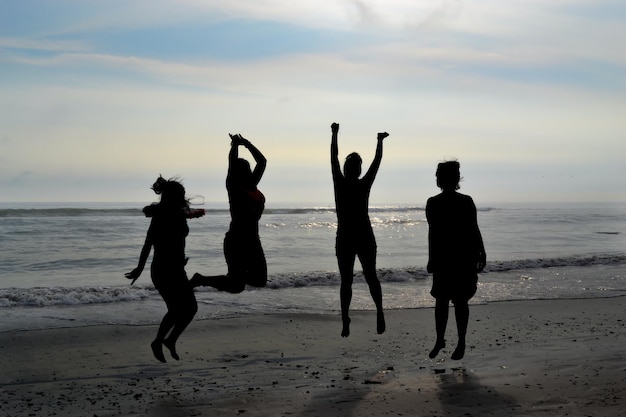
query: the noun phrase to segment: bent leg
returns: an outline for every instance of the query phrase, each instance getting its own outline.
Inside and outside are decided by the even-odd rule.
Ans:
[[[189,287],[183,288],[179,296],[175,302],[170,304],[171,308],[170,313],[172,314],[175,323],[168,337],[163,341],[163,345],[169,349],[171,355],[174,359],[179,360],[179,357],[176,351],[176,343],[179,337],[191,322],[197,311],[197,302],[193,290]]]
[[[156,359],[164,363],[166,362],[163,352],[162,346],[166,336],[175,325],[174,315],[168,311],[163,317],[158,330],[157,335],[155,339],[151,344],[151,348]]]
[[[267,283],[267,264],[263,249],[259,237],[257,236],[251,240],[247,257],[247,268],[245,282],[249,285],[256,287],[265,287]]]
[[[190,281],[193,288],[200,286],[208,286],[218,290],[235,294],[241,293],[245,288],[245,283],[244,281],[233,276],[227,275],[205,276],[198,273],[195,273]]]
[[[171,355],[175,360],[179,360],[179,357],[176,351],[176,343],[178,339],[183,332],[188,326],[191,322],[197,310],[197,305],[194,304],[193,308],[181,313],[176,322],[168,338],[163,341],[163,345],[169,349]]]
[[[246,245],[246,241],[236,234],[228,232],[225,237],[223,243],[223,249],[225,258],[228,268],[228,272],[226,275],[204,276],[196,272],[191,279],[192,287],[203,286],[209,286],[220,291],[236,294],[243,292],[246,284],[246,268],[248,247]]]

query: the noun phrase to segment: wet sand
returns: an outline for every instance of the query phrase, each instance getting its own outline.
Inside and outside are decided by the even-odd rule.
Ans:
[[[433,416],[621,416],[626,406],[626,298],[506,302],[471,307],[466,357],[459,361],[449,360],[457,339],[452,310],[447,334],[448,346],[433,360],[427,358],[434,341],[434,309],[386,311],[387,333],[377,335],[375,312],[352,313],[351,337],[340,338],[341,322],[338,315],[296,315],[282,314],[193,322],[178,343],[179,362],[169,358],[165,365],[153,358],[149,345],[156,332],[156,326],[102,326],[0,333],[0,416],[272,416]]]

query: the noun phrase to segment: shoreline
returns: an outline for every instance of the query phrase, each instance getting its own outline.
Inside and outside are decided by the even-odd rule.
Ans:
[[[340,338],[341,320],[337,314],[274,314],[193,321],[177,345],[181,360],[161,364],[152,357],[149,345],[156,332],[156,326],[124,325],[100,325],[0,333],[0,352],[3,358],[0,401],[4,413],[13,416],[43,415],[78,416],[222,416],[233,415],[260,416],[353,416],[407,415],[458,416],[508,415],[513,416],[621,416],[626,394],[626,332],[623,316],[626,306],[626,296],[604,298],[504,301],[471,305],[466,357],[458,362],[448,359],[456,342],[455,318],[451,307],[446,346],[434,361],[426,357],[434,342],[434,309],[427,307],[386,311],[387,331],[382,336],[375,333],[375,311],[353,311],[350,338]]]
[[[150,327],[158,324],[166,308],[161,298],[124,301],[123,313],[136,312],[142,319],[136,322],[114,322],[115,318],[119,316],[119,302],[96,303],[73,305],[47,305],[1,306],[0,310],[4,313],[0,320],[0,337],[4,334],[11,333],[84,328],[106,326]],[[332,295],[337,299],[325,304],[329,309],[323,311],[320,307],[299,311],[281,311],[280,307],[271,311],[255,311],[247,312],[235,311],[228,313],[221,312],[220,315],[212,316],[204,310],[210,300],[199,301],[200,309],[192,323],[223,320],[242,319],[249,317],[268,317],[284,315],[303,316],[339,316],[341,311],[333,306],[339,306],[338,290],[333,289]],[[470,300],[469,307],[510,303],[588,300],[599,300],[626,297],[620,294],[609,294],[602,296],[580,296],[564,298],[549,298],[486,300],[480,300],[476,297]],[[351,307],[351,314],[365,314],[374,312],[376,307],[370,302],[366,287],[356,287],[354,295],[364,297],[366,303],[372,304],[368,307]],[[434,309],[434,299],[428,295],[430,304],[396,308],[395,307],[385,308],[385,312],[430,310]],[[237,296],[241,304],[258,302],[257,298],[244,298],[256,290],[252,289]],[[15,322],[24,322],[29,319],[38,321],[33,327],[25,328],[16,327]],[[101,321],[90,323],[88,317],[95,317],[94,315],[101,317]],[[30,314],[33,309],[41,313],[34,317]],[[220,297],[224,295],[216,292],[211,294]],[[85,315],[86,310],[96,310]]]

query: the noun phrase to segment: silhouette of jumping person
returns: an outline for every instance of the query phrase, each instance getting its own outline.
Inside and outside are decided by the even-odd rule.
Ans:
[[[260,151],[249,141],[240,135],[230,135],[231,141],[231,148],[229,152],[229,163],[226,184],[229,200],[231,220],[229,229],[224,238],[223,249],[228,268],[227,275],[207,276],[195,273],[191,280],[192,286],[209,286],[221,291],[232,293],[241,293],[247,285],[258,287],[264,287],[267,282],[267,265],[260,239],[258,223],[264,210],[265,198],[257,186],[261,179],[266,167],[266,159]],[[257,163],[253,171],[248,161],[239,157],[239,146],[246,147]]]
[[[469,317],[468,301],[474,296],[477,288],[477,273],[482,271],[486,264],[486,255],[482,238],[477,221],[476,207],[471,197],[457,192],[460,180],[460,165],[458,161],[447,161],[438,164],[436,175],[437,186],[441,189],[441,193],[428,199],[426,207],[426,215],[429,226],[428,238],[429,252],[427,271],[433,274],[431,294],[436,300],[435,312],[436,332],[436,344],[428,356],[433,359],[445,345],[445,334],[448,318],[449,301],[454,304],[458,336],[458,344],[450,359],[458,360],[464,357],[466,342],[466,335]]]
[[[154,253],[151,265],[151,276],[153,284],[167,305],[167,312],[162,319],[156,337],[151,346],[155,358],[162,362],[166,362],[163,352],[163,346],[167,347],[174,360],[180,360],[176,350],[176,343],[179,337],[192,320],[197,311],[197,302],[192,288],[187,278],[185,268],[188,258],[185,257],[185,241],[189,231],[186,219],[204,215],[204,210],[191,210],[182,184],[174,180],[166,180],[160,176],[151,188],[160,198],[160,202],[144,207],[144,214],[151,219],[137,267],[125,275],[127,279],[132,279],[131,285],[140,277],[152,248],[154,247]]]
[[[352,297],[352,287],[355,258],[358,256],[362,266],[364,275],[377,310],[377,333],[382,334],[385,330],[385,324],[382,301],[382,289],[376,273],[376,256],[377,246],[368,213],[370,191],[381,162],[383,153],[383,140],[390,134],[386,133],[378,133],[375,157],[366,174],[361,179],[362,165],[361,157],[356,153],[349,154],[345,160],[343,174],[341,170],[338,155],[338,137],[339,124],[333,123],[331,127],[332,134],[331,145],[331,165],[338,224],[336,240],[336,252],[341,280],[340,295],[341,311],[343,326],[341,333],[342,337],[348,337],[350,333],[350,326],[349,309]]]

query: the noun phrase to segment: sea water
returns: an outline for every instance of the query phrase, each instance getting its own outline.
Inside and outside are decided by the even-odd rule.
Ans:
[[[165,311],[164,304],[151,284],[148,266],[133,287],[123,274],[136,266],[149,221],[141,212],[142,204],[92,203],[4,204],[0,205],[0,331],[34,329],[103,324],[157,324]],[[622,296],[626,290],[626,203],[542,204],[478,204],[478,218],[488,257],[488,265],[479,278],[478,291],[471,303],[515,300]],[[269,279],[267,287],[262,289],[249,288],[242,294],[227,294],[204,288],[196,291],[199,306],[198,319],[232,317],[250,314],[298,313],[339,314],[339,278],[334,250],[337,223],[334,208],[329,205],[268,204],[260,223],[260,235],[268,263]],[[428,254],[428,227],[423,206],[407,204],[391,204],[370,206],[370,216],[378,244],[377,267],[383,290],[385,309],[432,307],[435,303],[430,295],[431,277],[425,270]],[[205,204],[206,216],[188,221],[190,233],[187,239],[188,273],[221,274],[227,272],[221,245],[231,217],[226,204]],[[355,267],[353,310],[371,310],[374,306],[357,260]]]

